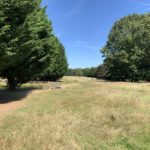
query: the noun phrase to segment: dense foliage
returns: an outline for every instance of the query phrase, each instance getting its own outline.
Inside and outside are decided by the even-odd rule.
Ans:
[[[127,80],[131,81],[146,80],[150,81],[150,27],[150,14],[143,15],[139,15],[135,14],[134,15],[130,15],[121,19],[121,20],[117,21],[110,32],[108,41],[106,45],[103,49],[102,51],[105,57],[104,63],[106,67],[107,65],[108,71],[107,77],[112,80],[123,80],[123,81]]]
[[[39,0],[1,0],[0,3],[0,76],[8,79],[8,85],[10,90],[15,90],[16,87],[38,76],[48,68],[52,62],[55,63],[53,60],[54,55],[56,55],[52,40],[53,35],[52,32],[51,22],[50,22],[45,14],[45,8],[41,8],[40,3],[42,2]],[[64,48],[62,52],[64,56]],[[56,68],[51,70],[57,70]],[[59,56],[61,55],[59,52]]]
[[[43,81],[55,81],[59,79],[65,75],[68,69],[68,65],[67,60],[65,53],[65,49],[64,47],[55,36],[52,36],[51,43],[52,41],[52,47],[53,51],[51,63],[49,65],[45,70],[39,79]]]
[[[103,65],[99,65],[96,72],[96,76],[94,76],[98,79],[109,79],[107,77],[107,73],[108,71],[107,66]]]

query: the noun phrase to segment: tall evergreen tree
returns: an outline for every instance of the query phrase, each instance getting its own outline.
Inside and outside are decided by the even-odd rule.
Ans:
[[[60,42],[57,37],[53,35],[51,38],[50,42],[51,42],[53,52],[52,57],[51,63],[49,63],[49,65],[43,73],[41,78],[42,80],[51,81],[56,81],[65,75],[68,69],[68,65],[64,47]]]
[[[0,76],[8,79],[8,85],[10,90],[15,90],[17,86],[19,86],[24,83],[28,81],[40,73],[45,70],[45,68],[49,65],[53,51],[51,50],[52,44],[48,41],[50,41],[52,34],[52,28],[50,22],[45,14],[45,8],[41,8],[40,3],[42,2],[39,0],[1,0],[0,3]]]

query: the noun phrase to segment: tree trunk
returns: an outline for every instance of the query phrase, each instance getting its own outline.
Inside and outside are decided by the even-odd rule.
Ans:
[[[17,86],[16,80],[12,77],[7,77],[8,83],[9,92],[10,91],[15,91]]]

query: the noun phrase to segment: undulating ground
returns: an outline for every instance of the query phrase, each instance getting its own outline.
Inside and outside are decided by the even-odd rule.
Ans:
[[[2,84],[1,82],[0,99],[0,150],[150,150],[150,83],[134,83],[112,82],[108,82],[89,78],[75,77],[65,77],[61,83],[29,83],[23,86],[23,88],[14,93],[3,90]],[[62,87],[55,90],[50,88],[54,87],[58,87]]]

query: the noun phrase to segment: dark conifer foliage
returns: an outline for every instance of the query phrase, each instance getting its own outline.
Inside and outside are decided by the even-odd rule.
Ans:
[[[8,85],[10,90],[14,90],[22,84],[27,82],[36,77],[45,71],[48,66],[53,65],[50,63],[55,63],[53,60],[56,54],[55,50],[57,51],[57,47],[55,49],[51,41],[53,36],[51,23],[45,14],[45,8],[41,8],[41,0],[0,0],[0,76],[8,79]]]
[[[51,63],[49,65],[45,70],[40,78],[40,80],[47,81],[56,81],[61,78],[65,75],[68,69],[68,65],[64,46],[60,42],[57,37],[53,35],[51,39],[52,47],[53,51]]]

